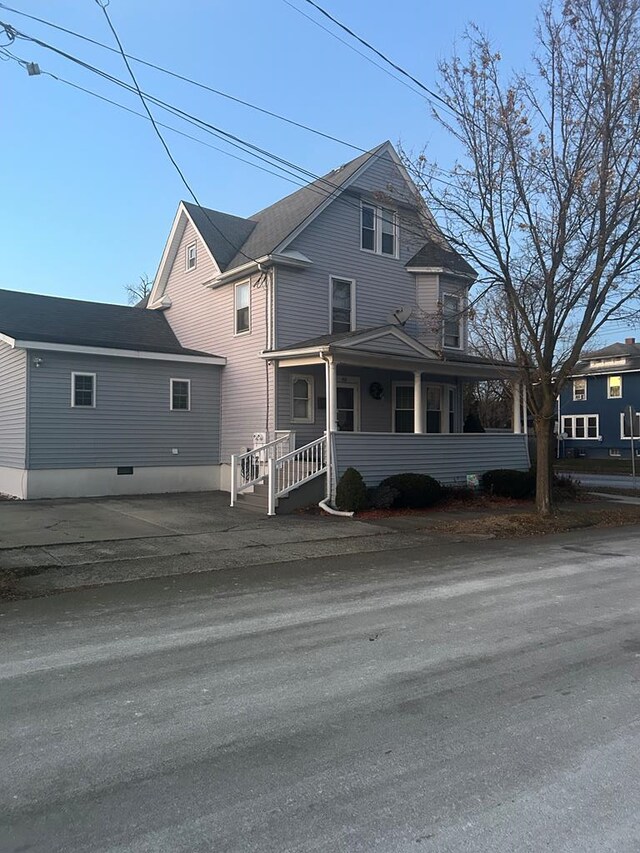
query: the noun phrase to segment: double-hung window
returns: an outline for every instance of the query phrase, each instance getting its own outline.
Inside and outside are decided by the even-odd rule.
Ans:
[[[235,313],[235,334],[242,334],[250,332],[250,286],[249,282],[244,282],[235,285],[234,291]]]
[[[182,379],[171,379],[170,386],[170,407],[172,411],[190,411],[190,380]]]
[[[394,387],[394,432],[401,433],[414,433],[414,385],[405,384],[396,384]]]
[[[569,415],[567,416],[562,416],[562,431],[568,439],[599,439],[599,415]]]
[[[607,377],[607,397],[610,399],[617,399],[622,397],[622,376],[616,375]]]
[[[72,381],[71,406],[75,408],[95,408],[96,400],[96,373],[88,373],[72,372]]]
[[[395,210],[363,202],[361,206],[361,246],[362,250],[393,257],[397,257],[397,215]]]
[[[633,430],[633,438],[636,439],[640,438],[640,413],[636,412],[634,416],[633,425],[630,419],[628,410],[620,413],[620,439],[630,439],[632,428]]]
[[[454,348],[461,348],[462,342],[462,299],[460,296],[451,294],[444,294],[442,300],[443,332],[443,346]]]
[[[291,420],[295,423],[314,423],[314,386],[313,377],[304,375],[293,375],[291,382]]]
[[[587,382],[586,378],[578,378],[573,380],[573,401],[587,401]]]
[[[332,277],[330,282],[331,310],[331,333],[349,332],[355,328],[355,281],[348,279],[341,279]]]
[[[186,270],[189,271],[196,268],[197,264],[197,246],[195,242],[193,242],[186,247],[186,255],[185,262]]]

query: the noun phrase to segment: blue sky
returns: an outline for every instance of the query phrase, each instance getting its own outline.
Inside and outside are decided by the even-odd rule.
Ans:
[[[0,62],[1,119],[0,156],[2,257],[0,287],[109,302],[126,302],[124,286],[146,273],[153,277],[179,200],[188,196],[149,123],[46,76],[30,77],[15,62]],[[414,150],[424,147],[444,167],[452,167],[455,153],[450,140],[430,117],[430,107],[422,98],[319,28],[283,0],[184,0],[178,5],[160,0],[110,0],[109,12],[126,51],[368,149],[388,138]],[[531,53],[538,0],[458,0],[449,4],[402,0],[394,5],[373,0],[323,0],[322,5],[429,86],[436,85],[438,61],[449,55],[468,22],[474,20],[491,34],[507,66],[526,64]],[[142,89],[319,175],[352,158],[358,152],[290,126],[139,65],[133,65]],[[167,130],[166,139],[202,204],[239,215],[249,215],[294,190],[296,186]],[[7,5],[112,45],[113,41],[102,12],[94,0],[3,0]],[[32,42],[17,40],[10,48],[20,58],[38,62],[42,69],[141,111],[141,106],[134,96]],[[117,56],[0,8],[0,20],[125,80],[126,70]],[[229,151],[234,149],[154,109],[156,117]],[[325,26],[331,26],[303,0],[289,1]]]

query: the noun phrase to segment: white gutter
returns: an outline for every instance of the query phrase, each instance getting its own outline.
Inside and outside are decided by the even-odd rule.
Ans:
[[[280,264],[297,268],[306,268],[312,265],[312,261],[302,255],[298,257],[289,255],[272,253],[263,256],[233,269],[220,274],[204,285],[208,287],[215,288],[238,278],[241,278],[255,271],[264,271],[263,267],[269,267],[275,264]]]
[[[163,353],[159,352],[75,345],[26,340],[15,340],[12,345],[17,348],[92,355],[103,355],[107,356],[189,363],[197,363],[224,366],[226,362],[226,358],[213,355],[199,355]]]

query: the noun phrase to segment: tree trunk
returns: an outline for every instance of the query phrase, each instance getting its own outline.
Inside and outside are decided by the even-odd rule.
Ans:
[[[539,514],[545,516],[551,515],[553,506],[552,497],[552,481],[553,459],[552,445],[553,435],[553,419],[541,417],[535,419],[536,447],[536,507]]]

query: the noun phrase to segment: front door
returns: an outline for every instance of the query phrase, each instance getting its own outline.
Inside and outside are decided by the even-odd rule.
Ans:
[[[339,431],[359,431],[359,384],[355,382],[342,382],[337,385],[337,422]]]

